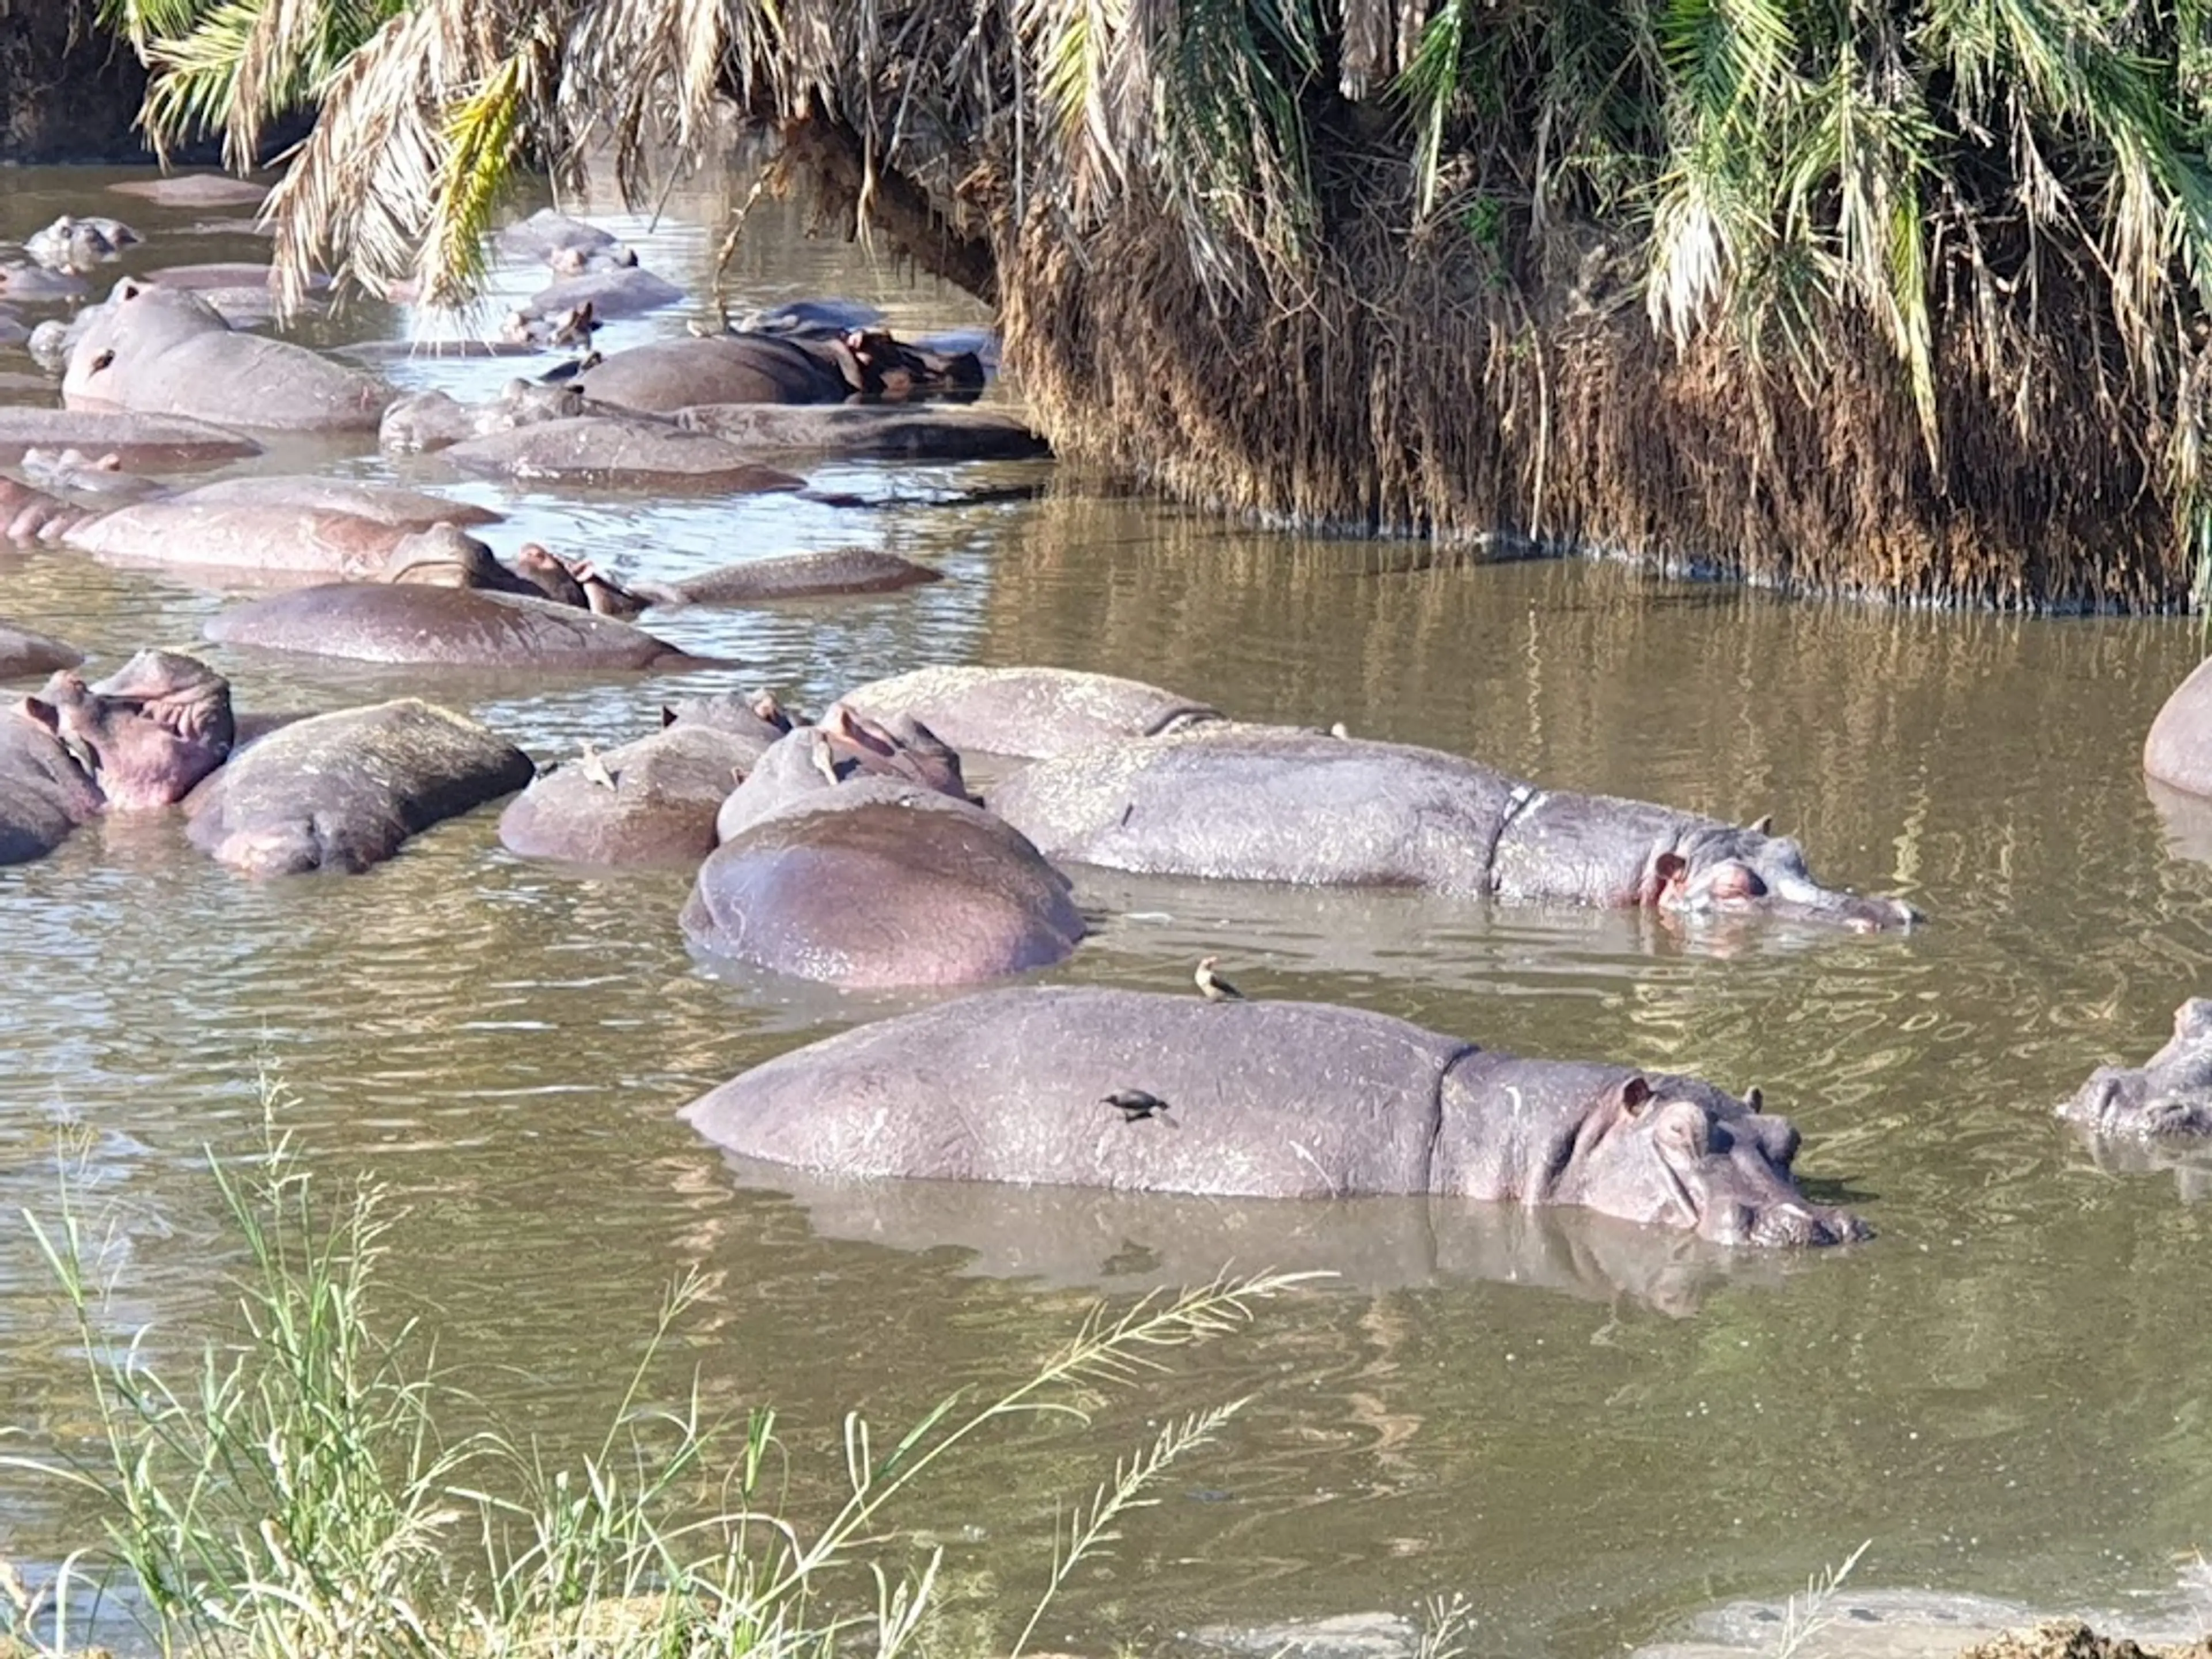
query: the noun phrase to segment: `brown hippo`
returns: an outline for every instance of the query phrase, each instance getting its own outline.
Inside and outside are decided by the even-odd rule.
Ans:
[[[170,488],[155,479],[125,471],[118,453],[89,455],[74,447],[54,450],[34,447],[25,449],[19,465],[26,481],[35,487],[88,505],[108,506],[170,495]]]
[[[749,825],[797,801],[811,799],[853,781],[872,779],[896,785],[915,787],[975,805],[967,791],[959,755],[926,726],[902,715],[881,724],[835,707],[817,725],[796,728],[763,750],[742,786],[728,796],[717,817],[717,835],[722,842],[733,839]]]
[[[974,390],[983,385],[981,372],[972,356],[943,359],[905,345],[882,330],[854,329],[842,334],[806,335],[739,333],[696,339],[658,342],[614,353],[577,377],[577,384],[593,399],[659,415],[707,404],[841,403],[852,397],[917,395],[933,390]]]
[[[225,761],[234,737],[227,682],[198,660],[173,653],[143,651],[107,679],[88,685],[74,671],[56,673],[41,693],[0,713],[0,864],[24,862],[53,850],[72,829],[106,811],[143,811],[173,804]]]
[[[1109,739],[1149,737],[1224,718],[1211,706],[1138,681],[1060,668],[934,665],[865,684],[841,696],[838,703],[879,719],[902,714],[919,718],[956,748],[1017,757],[1046,758]]]
[[[1911,927],[1919,917],[1904,901],[1824,888],[1809,875],[1796,842],[1769,834],[1765,822],[1742,828],[1650,803],[1540,788],[1442,751],[1272,726],[1206,722],[1152,738],[1103,742],[1023,768],[993,793],[992,806],[1051,856],[1139,872],[1294,884],[1415,886],[1461,896],[1651,908],[1678,914],[1756,912],[1866,931]]]
[[[2147,1137],[2212,1137],[2212,1000],[2191,997],[2176,1009],[2171,1040],[2139,1067],[2100,1066],[2075,1096],[2058,1107],[2057,1113],[2100,1136]]]
[[[1516,1058],[1374,1012],[1303,1002],[1225,1002],[1086,986],[994,990],[850,1030],[758,1066],[686,1106],[681,1115],[709,1139],[745,1157],[859,1176],[1006,1182],[1217,1195],[1309,1199],[1416,1193],[1516,1204],[1576,1206],[1730,1245],[1822,1246],[1869,1237],[1857,1217],[1807,1201],[1791,1174],[1800,1137],[1787,1120],[1763,1114],[1756,1090],[1741,1101],[1700,1080],[1614,1065]]]
[[[523,787],[532,777],[532,764],[522,751],[460,714],[411,698],[299,720],[249,744],[186,804],[191,842],[230,868],[255,877],[328,871],[357,872],[391,856],[414,834]]]
[[[503,845],[524,856],[599,866],[663,865],[696,867],[716,846],[716,812],[773,740],[705,721],[677,720],[648,736],[601,754],[591,750],[534,780],[502,812],[498,830]]]
[[[376,378],[338,365],[301,346],[235,330],[202,296],[187,290],[125,281],[101,316],[72,348],[63,386],[64,400],[72,408],[105,408],[188,417],[257,428],[311,432],[374,431],[390,391]]]
[[[41,537],[114,563],[153,566],[224,582],[283,584],[371,573],[410,532],[407,527],[352,514],[276,501],[171,498],[131,502],[110,511],[80,517],[55,535],[42,532]]]
[[[550,265],[572,253],[599,259],[611,265],[635,264],[635,254],[611,233],[547,207],[499,230],[494,240],[500,252],[508,257],[542,261]]]
[[[16,625],[0,617],[0,680],[40,677],[80,665],[84,659],[83,653],[56,638]]]
[[[578,265],[533,295],[521,313],[526,317],[550,318],[577,312],[586,312],[596,319],[616,319],[644,315],[678,302],[684,297],[683,289],[638,265],[605,263],[592,266],[586,255],[563,256]]]

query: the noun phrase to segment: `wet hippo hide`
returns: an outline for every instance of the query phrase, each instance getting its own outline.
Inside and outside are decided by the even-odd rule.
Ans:
[[[863,777],[793,799],[741,827],[706,859],[679,919],[688,940],[714,956],[852,988],[969,983],[1054,964],[1071,953],[1085,931],[1065,878],[1008,826],[966,801],[884,777]]]
[[[410,532],[405,526],[312,506],[271,501],[170,498],[131,503],[77,521],[60,535],[62,544],[106,561],[204,573],[248,582],[308,581],[373,572]]]
[[[2058,1113],[2094,1134],[2112,1137],[2205,1139],[2212,1136],[2212,1000],[2192,997],[2176,1009],[2170,1041],[2141,1066],[2100,1066],[2076,1095],[2058,1107]]]
[[[635,266],[590,270],[555,282],[532,296],[527,308],[532,314],[550,316],[589,306],[595,316],[606,319],[639,316],[680,301],[684,297],[683,289],[649,271]]]
[[[816,597],[889,592],[942,580],[942,573],[878,548],[848,547],[775,556],[729,565],[660,587],[641,588],[655,604],[730,605]]]
[[[763,465],[744,452],[718,439],[662,422],[586,416],[535,422],[457,442],[442,452],[449,465],[472,474],[578,486],[745,494],[799,489],[805,480]]]
[[[2142,768],[2150,779],[2189,794],[2212,798],[2212,658],[2209,658],[2190,673],[2160,708],[2146,736]]]
[[[848,458],[953,462],[1024,459],[1048,455],[1050,447],[1020,416],[1005,410],[956,405],[861,404],[797,405],[739,404],[687,407],[678,418],[686,428],[708,432],[755,453],[789,453]]]
[[[184,505],[280,507],[346,514],[409,531],[423,531],[442,522],[466,528],[499,522],[503,516],[493,509],[401,486],[315,476],[229,477],[179,491],[169,499]]]
[[[261,205],[266,196],[268,187],[223,174],[192,173],[174,175],[155,179],[117,182],[107,186],[111,191],[149,200],[167,206],[204,208]]]
[[[124,471],[173,471],[196,469],[262,453],[260,444],[247,436],[200,420],[112,410],[0,406],[0,465],[18,465],[29,448],[76,448],[95,456],[114,455]]]
[[[324,584],[250,602],[210,619],[204,636],[217,642],[386,663],[528,669],[551,672],[596,670],[682,669],[707,663],[629,623],[543,599],[437,586],[349,582]]]
[[[524,787],[535,769],[522,751],[464,716],[412,698],[292,721],[241,750],[186,801],[191,842],[228,867],[252,876],[363,870],[391,856],[412,835]]]
[[[933,665],[866,684],[846,692],[836,701],[864,715],[882,719],[902,714],[919,719],[952,747],[1019,757],[1046,758],[1109,739],[1149,737],[1196,723],[1220,720],[1219,712],[1207,705],[1132,679],[1057,668]]]
[[[838,403],[864,389],[860,371],[849,353],[834,343],[798,340],[780,335],[743,335],[658,342],[610,354],[574,382],[594,400],[661,415],[707,404]]]
[[[598,866],[656,865],[696,866],[714,849],[716,811],[769,744],[766,740],[698,722],[679,721],[645,738],[595,756],[593,764],[568,760],[534,781],[502,811],[499,838],[510,850],[525,856]]]
[[[70,353],[62,392],[69,406],[114,409],[301,432],[372,431],[390,394],[388,386],[373,376],[345,368],[301,346],[234,330],[214,307],[192,292],[126,282],[118,284],[106,313],[78,340]]]
[[[29,862],[50,854],[77,827],[98,817],[103,804],[101,794],[62,742],[49,719],[34,718],[28,707],[32,700],[15,698],[0,704],[0,866]]]
[[[76,667],[84,660],[83,653],[61,641],[0,618],[0,680],[45,676],[56,671]]]
[[[1805,1201],[1790,1171],[1798,1139],[1791,1126],[1698,1079],[1602,1064],[1517,1059],[1379,1014],[1311,1003],[1231,1002],[1084,986],[990,991],[817,1041],[744,1073],[684,1108],[682,1115],[709,1139],[745,1157],[843,1175],[1019,1182],[1221,1195],[1312,1199],[1425,1193],[1528,1205],[1573,1205],[1732,1244],[1822,1244],[1865,1237],[1863,1222]],[[1140,1091],[1166,1109],[1133,1119],[1107,1098]]]

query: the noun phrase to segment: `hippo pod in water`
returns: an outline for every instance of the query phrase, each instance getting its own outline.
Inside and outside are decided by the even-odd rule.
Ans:
[[[1380,1014],[1312,1003],[1230,1002],[1084,986],[995,990],[840,1034],[755,1067],[688,1105],[681,1115],[709,1139],[745,1157],[854,1176],[903,1176],[1273,1198],[1421,1194],[1528,1205],[1571,1205],[1734,1245],[1807,1246],[1857,1241],[1870,1231],[1856,1216],[1805,1200],[1790,1170],[1800,1139],[1791,1124],[1699,1080],[1605,1064],[1513,1058]]]
[[[1146,684],[1106,675],[1056,668],[935,665],[867,684],[842,695],[837,702],[878,720],[902,714],[918,719],[955,748],[1018,757],[1045,758],[1111,739],[1151,737],[1224,718],[1212,707]]]
[[[410,836],[525,786],[534,772],[527,755],[476,723],[447,710],[411,698],[297,720],[247,745],[186,803],[190,840],[219,862],[248,875],[263,876],[326,871],[356,872],[392,856]]]
[[[2117,1137],[2212,1137],[2212,1000],[2192,997],[2176,1009],[2171,1040],[2140,1067],[2100,1066],[2076,1095],[2058,1107],[2057,1113],[2097,1134]]]
[[[304,347],[234,330],[207,301],[190,290],[128,281],[118,284],[105,313],[77,340],[70,356],[62,391],[67,404],[179,416],[228,424],[311,432],[372,430],[390,394],[376,378],[342,368]]]
[[[72,829],[106,811],[145,811],[173,805],[224,763],[235,734],[228,682],[197,659],[171,653],[142,650],[113,675],[89,685],[74,672],[57,672],[40,694],[0,713],[0,864],[24,862],[52,851]]]
[[[1919,918],[1903,901],[1826,889],[1811,878],[1796,842],[1659,805],[1610,797],[1547,791],[1442,751],[1269,726],[1210,722],[1142,739],[1106,742],[1024,767],[994,793],[992,806],[1049,856],[1144,873],[1306,884],[1416,886],[1462,896],[1656,908],[1668,912],[1755,911],[1867,931],[1908,927]]]
[[[664,709],[665,727],[647,737],[600,754],[586,744],[580,757],[538,777],[503,810],[498,828],[501,843],[518,854],[594,866],[667,865],[695,867],[715,848],[717,812],[742,778],[790,727],[773,698],[761,694],[749,703],[720,698],[700,700],[688,714]]]
[[[964,796],[957,758],[921,727],[871,728],[846,715],[831,726],[801,727],[773,746],[725,805],[717,821],[721,843],[702,866],[679,920],[688,939],[712,955],[853,988],[966,983],[1049,965],[1069,955],[1085,931],[1066,880],[1023,837]]]
[[[392,664],[528,669],[545,672],[692,668],[710,664],[626,623],[544,598],[439,585],[337,582],[295,590],[248,603],[210,619],[204,635],[216,642]]]

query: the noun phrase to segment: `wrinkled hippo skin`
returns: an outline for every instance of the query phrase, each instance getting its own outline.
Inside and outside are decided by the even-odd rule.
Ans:
[[[72,349],[62,390],[66,404],[190,417],[248,427],[311,432],[374,431],[390,391],[374,377],[341,367],[303,347],[234,330],[198,294],[127,281],[118,284],[109,308]]]
[[[55,672],[76,667],[85,659],[82,651],[49,635],[20,627],[0,617],[0,681],[47,675]]]
[[[754,453],[782,453],[921,462],[957,462],[1025,459],[1048,455],[1049,445],[1018,416],[1000,409],[939,404],[857,404],[802,405],[724,404],[688,407],[678,417],[685,428],[710,433]]]
[[[854,331],[847,335],[823,337],[742,333],[706,338],[659,342],[611,354],[577,377],[577,383],[592,399],[659,415],[708,404],[841,403],[853,396],[908,396],[933,390],[972,390],[983,385],[981,370],[972,358],[940,359],[904,345],[881,331]]]
[[[2212,1000],[2194,997],[2180,1004],[2174,1015],[2172,1036],[2163,1047],[2140,1067],[2100,1066],[2076,1095],[2057,1109],[2059,1115],[2100,1135],[2142,1138],[2212,1136]]]
[[[197,420],[100,410],[0,406],[0,465],[18,465],[31,448],[75,448],[96,456],[113,455],[125,471],[179,471],[261,453],[261,445],[243,434]]]
[[[2170,787],[2193,795],[2212,798],[2212,658],[2209,658],[2187,676],[2159,710],[2146,736],[2142,768],[2148,777]]]
[[[1919,918],[1903,901],[1822,888],[1809,876],[1796,842],[1662,806],[1616,798],[1542,790],[1442,751],[1267,726],[1209,722],[1144,739],[1109,742],[1034,763],[1012,775],[993,795],[992,806],[1050,855],[1133,872],[1244,880],[1424,887],[1454,895],[1653,908],[1674,914],[1760,913],[1867,931],[1908,927]]]
[[[839,703],[879,720],[900,714],[918,718],[955,748],[1018,757],[1047,758],[1112,739],[1152,737],[1224,718],[1210,706],[1149,684],[1110,676],[1056,668],[937,665],[870,683],[842,695]]]
[[[1052,965],[1071,954],[1085,932],[1066,881],[1023,838],[990,814],[963,800],[883,777],[864,777],[796,797],[726,838],[701,867],[679,921],[688,939],[711,955],[850,988],[964,984]]]
[[[732,445],[663,422],[587,416],[532,423],[455,443],[443,453],[450,465],[478,476],[505,477],[567,485],[738,494],[798,490],[805,480],[762,465]]]
[[[223,865],[252,877],[325,872],[357,872],[390,857],[414,834],[525,786],[535,769],[526,754],[471,720],[412,698],[295,720],[246,746],[186,803],[189,839]]]
[[[211,618],[204,636],[217,642],[383,663],[562,672],[689,668],[706,663],[629,624],[544,599],[434,585],[342,582],[321,584],[249,602]]]
[[[715,817],[721,804],[768,745],[755,738],[708,724],[679,720],[651,735],[596,756],[602,782],[590,767],[568,761],[535,780],[501,813],[498,831],[503,845],[520,855],[595,866],[653,865],[696,867],[716,845]]]
[[[55,673],[40,693],[0,714],[0,864],[24,862],[53,850],[72,829],[106,811],[141,811],[170,805],[224,763],[235,736],[226,680],[192,658],[148,650],[137,654],[112,677],[89,685],[72,670]]]
[[[756,1067],[690,1104],[681,1115],[709,1139],[747,1157],[847,1175],[1011,1182],[1250,1197],[1323,1198],[1422,1193],[1525,1205],[1578,1206],[1628,1221],[1686,1230],[1724,1245],[1812,1246],[1868,1237],[1856,1217],[1806,1201],[1790,1170],[1799,1141],[1793,1126],[1699,1080],[1604,1064],[1517,1059],[1367,1011],[1285,1001],[1208,1004],[1197,997],[1054,986],[993,991],[845,1032]],[[1167,1115],[1127,1121],[1103,1097],[1136,1089],[1168,1103]]]

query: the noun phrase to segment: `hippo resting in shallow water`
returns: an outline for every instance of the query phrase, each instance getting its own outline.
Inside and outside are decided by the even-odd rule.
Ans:
[[[1919,918],[1903,901],[1826,889],[1811,878],[1796,842],[1650,803],[1541,789],[1441,751],[1268,726],[1209,722],[1148,738],[1101,744],[1022,769],[993,793],[992,806],[1049,856],[1139,872],[1302,884],[1418,886],[1459,895],[1662,908],[1669,912],[1756,911],[1867,931],[1907,927]]]
[[[1045,758],[1114,738],[1150,737],[1223,718],[1210,706],[1135,680],[1060,668],[933,665],[862,685],[841,696],[839,704],[878,720],[904,714],[921,720],[955,748],[1012,757]]]
[[[249,875],[262,876],[324,871],[358,872],[392,856],[410,836],[523,787],[534,773],[528,756],[471,720],[414,698],[301,720],[249,744],[186,804],[191,842],[223,864]]]
[[[225,760],[234,736],[227,681],[192,658],[148,650],[137,654],[115,674],[90,685],[72,671],[56,673],[40,694],[0,713],[0,864],[23,862],[50,852],[76,827],[106,811],[147,811],[175,803]]]
[[[1024,838],[964,797],[957,757],[919,726],[896,732],[842,719],[832,726],[799,729],[770,748],[718,815],[721,844],[702,866],[679,921],[690,942],[712,954],[848,988],[963,984],[1053,964],[1069,955],[1085,931],[1066,880]]]
[[[2100,1066],[2075,1097],[2058,1107],[2058,1114],[2100,1135],[2140,1137],[2212,1137],[2212,1000],[2194,997],[2182,1003],[2174,1014],[2172,1038],[2139,1067]]]
[[[23,678],[77,666],[84,660],[82,652],[52,636],[15,625],[0,617],[0,679]]]
[[[1573,1205],[1735,1245],[1820,1245],[1868,1237],[1856,1216],[1807,1202],[1790,1173],[1800,1137],[1790,1123],[1698,1080],[1610,1065],[1514,1058],[1374,1012],[1304,1003],[1225,1003],[1087,986],[993,991],[845,1032],[758,1066],[687,1106],[682,1115],[708,1139],[744,1156],[851,1176],[994,1181],[1239,1196],[1321,1198],[1419,1193],[1531,1205]]]
[[[194,292],[127,282],[118,284],[108,310],[72,349],[62,392],[69,406],[118,409],[240,425],[307,432],[374,429],[390,390],[374,377],[340,367],[304,347],[233,330],[218,312]]]

